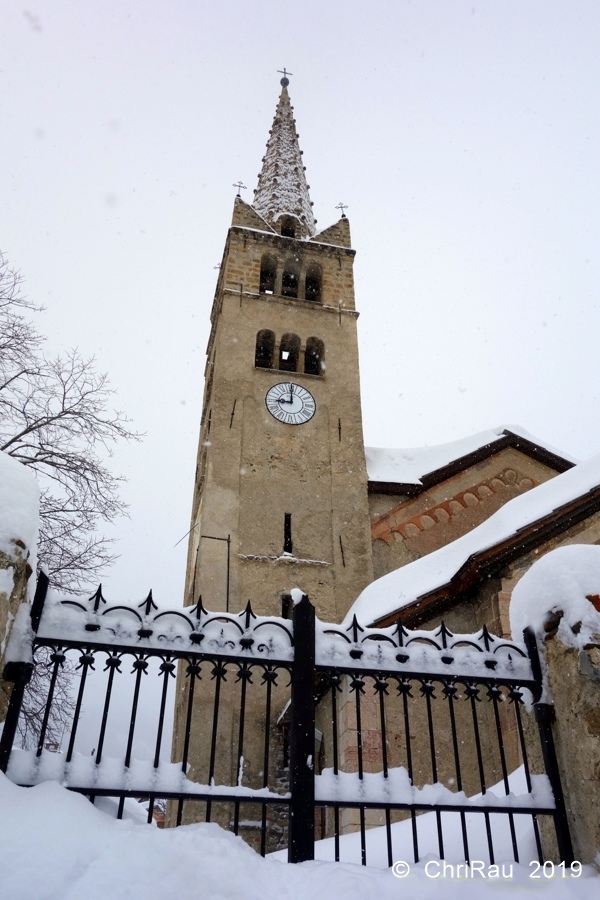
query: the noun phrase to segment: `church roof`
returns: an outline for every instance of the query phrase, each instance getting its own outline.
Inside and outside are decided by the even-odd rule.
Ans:
[[[574,462],[549,446],[537,440],[520,427],[514,426],[507,428],[501,426],[447,444],[407,449],[365,448],[370,493],[398,493],[413,496],[488,457],[506,447],[512,447],[560,472],[573,466]]]
[[[302,236],[310,237],[316,233],[315,222],[299,144],[295,121],[287,88],[288,78],[281,78],[282,88],[275,114],[252,206],[270,225],[274,225],[283,216],[291,216],[301,223]]]
[[[409,618],[417,620],[437,612],[448,602],[517,556],[530,551],[554,535],[565,530],[600,509],[600,455],[577,465],[510,501],[476,528],[449,544],[372,582],[360,595],[351,608],[344,621],[350,622],[354,614],[361,623],[391,624],[400,611]]]

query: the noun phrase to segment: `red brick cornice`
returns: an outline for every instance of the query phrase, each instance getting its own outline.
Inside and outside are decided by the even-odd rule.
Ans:
[[[499,573],[504,566],[582,521],[600,510],[600,485],[516,532],[510,537],[492,546],[471,555],[448,582],[419,597],[409,605],[379,618],[373,624],[381,627],[395,624],[400,619],[407,627],[415,627],[424,621],[438,615],[451,606],[461,597],[475,590],[483,580]]]

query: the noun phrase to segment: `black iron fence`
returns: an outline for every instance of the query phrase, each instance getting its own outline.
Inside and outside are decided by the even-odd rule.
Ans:
[[[355,620],[348,629],[319,622],[307,597],[294,606],[292,620],[255,616],[250,606],[238,614],[207,612],[201,604],[180,610],[158,610],[150,596],[138,606],[107,604],[100,589],[87,601],[47,598],[47,581],[41,576],[29,619],[16,624],[4,677],[15,683],[0,745],[0,767],[14,782],[28,786],[53,777],[99,804],[113,803],[117,817],[127,816],[143,799],[148,822],[166,805],[167,824],[214,820],[247,838],[261,854],[287,847],[290,862],[312,859],[317,838],[332,859],[351,858],[354,845],[364,865],[383,856],[383,864],[433,852],[443,858],[458,854],[464,860],[505,858],[507,846],[516,861],[557,857],[570,864],[572,851],[552,737],[552,708],[540,702],[542,679],[535,636],[526,634],[526,649],[482,631],[474,635],[454,635],[443,625],[433,633],[402,628],[363,629]],[[40,726],[33,745],[18,738],[24,698],[32,672],[42,668],[46,677],[35,679]],[[73,672],[69,707],[62,709],[63,725],[59,740],[51,729],[61,676],[68,667]],[[175,735],[172,752],[168,713],[175,703]]]

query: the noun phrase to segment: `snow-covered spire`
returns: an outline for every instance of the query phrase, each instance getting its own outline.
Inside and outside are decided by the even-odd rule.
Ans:
[[[252,206],[270,225],[281,231],[281,218],[291,217],[296,223],[296,236],[310,237],[315,234],[315,223],[298,140],[293,112],[287,89],[289,81],[285,75],[281,80],[282,89],[279,99],[262,166]]]

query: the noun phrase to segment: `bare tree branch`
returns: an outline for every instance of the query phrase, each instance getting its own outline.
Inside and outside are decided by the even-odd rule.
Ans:
[[[76,350],[49,360],[43,352],[44,340],[24,314],[42,310],[21,294],[21,275],[11,268],[0,253],[0,448],[34,471],[40,483],[41,491],[38,561],[46,570],[52,586],[66,592],[78,592],[96,582],[115,558],[111,541],[97,532],[100,524],[128,514],[118,490],[124,479],[112,473],[105,463],[117,441],[139,439],[122,412],[109,408],[113,393],[106,375],[96,371],[94,358],[86,359]],[[26,690],[19,727],[23,747],[36,747],[46,701],[49,676],[53,665],[49,648],[39,648],[32,678]],[[77,667],[67,659],[58,670],[51,715],[45,737],[46,745],[59,744],[70,720],[74,702],[71,688]]]
[[[43,353],[43,339],[22,312],[41,310],[21,294],[21,277],[0,254],[0,448],[35,472],[42,486],[39,562],[47,568],[53,586],[73,593],[91,585],[115,557],[111,550],[112,541],[97,533],[99,525],[127,514],[127,508],[119,494],[122,477],[113,474],[104,463],[117,441],[139,439],[122,412],[109,408],[113,393],[106,374],[97,372],[94,358],[84,358],[76,349],[50,360]]]

